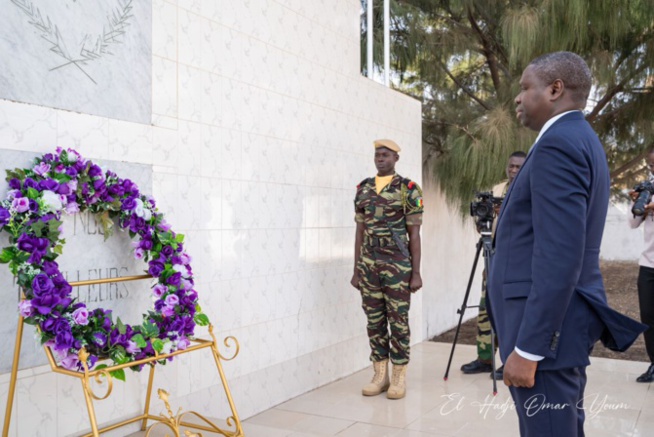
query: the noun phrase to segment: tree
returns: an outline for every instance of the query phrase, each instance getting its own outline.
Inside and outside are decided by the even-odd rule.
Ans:
[[[595,80],[586,115],[605,146],[615,188],[620,189],[645,176],[642,157],[654,146],[654,125],[650,115],[654,105],[654,4],[649,0],[391,0],[391,55],[393,86],[421,100],[423,105],[423,161],[426,175],[434,177],[451,202],[462,205],[470,200],[475,189],[486,188],[502,179],[507,156],[514,150],[529,150],[536,134],[520,126],[514,115],[514,101],[521,72],[531,59],[550,51],[567,50],[580,54],[590,65]],[[382,0],[375,1],[375,63],[382,66]],[[362,28],[362,57],[365,61],[365,19]]]

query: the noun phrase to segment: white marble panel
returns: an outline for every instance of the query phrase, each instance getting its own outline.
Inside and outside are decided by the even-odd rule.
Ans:
[[[20,436],[49,437],[52,430],[57,429],[57,399],[55,387],[56,387],[56,377],[54,373],[48,373],[29,378],[25,378],[17,381],[16,393],[16,435]]]
[[[152,50],[154,55],[173,60],[177,59],[177,10],[174,5],[167,1],[161,0],[153,0],[152,6],[153,10],[153,31]]]
[[[72,148],[76,150],[88,159],[110,159],[108,135],[109,124],[107,119],[100,117],[66,111],[57,111],[57,145],[66,148]]]
[[[109,142],[109,153],[112,159],[118,159],[129,162],[148,164],[152,164],[152,130],[150,126],[118,120],[110,119],[108,128]]]
[[[165,58],[157,57],[153,57],[153,85],[153,96],[152,111],[154,114],[175,117],[177,116],[177,64]]]
[[[3,59],[10,59],[0,73],[0,97],[19,101],[149,124],[151,115],[151,93],[152,7],[151,2],[67,2],[66,7],[57,7],[53,3],[40,0],[23,0],[8,3],[0,17],[0,49]]]
[[[56,124],[57,120],[57,115],[55,110],[38,106],[16,103],[5,100],[0,100],[0,147],[6,149],[39,152],[48,152],[56,142],[57,136]]]

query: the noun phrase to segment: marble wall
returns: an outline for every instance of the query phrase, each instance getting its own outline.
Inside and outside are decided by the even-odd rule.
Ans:
[[[421,182],[421,116],[420,103],[359,75],[359,0],[153,0],[152,5],[152,123],[144,124],[0,99],[0,157],[8,149],[42,154],[58,146],[74,147],[90,159],[105,159],[147,165],[153,169],[153,194],[176,231],[186,234],[202,304],[222,337],[233,334],[241,342],[241,354],[225,366],[238,411],[244,418],[369,365],[364,317],[357,292],[349,286],[353,262],[353,198],[356,184],[374,173],[372,139],[390,136],[404,147],[397,171]],[[74,435],[87,427],[79,383],[40,366],[20,371],[10,436]],[[160,370],[154,385],[171,391],[173,408],[195,409],[210,416],[224,417],[229,413],[211,357],[198,352],[196,357],[185,355]],[[117,383],[112,397],[96,405],[100,422],[124,418],[142,409],[145,375],[129,373],[127,384]],[[432,291],[416,294],[411,309],[413,342],[424,339],[423,299]],[[3,417],[9,374],[0,374],[0,413]],[[153,412],[163,411],[162,403],[154,402]],[[108,435],[126,435],[133,427]]]

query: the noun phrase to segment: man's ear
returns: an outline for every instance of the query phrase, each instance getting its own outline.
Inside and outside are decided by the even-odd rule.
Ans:
[[[400,157],[401,156],[397,153],[395,153],[395,160],[396,162],[399,161]]]
[[[565,85],[561,79],[556,79],[550,86],[550,99],[554,101],[555,100],[557,100],[562,96],[565,89]]]

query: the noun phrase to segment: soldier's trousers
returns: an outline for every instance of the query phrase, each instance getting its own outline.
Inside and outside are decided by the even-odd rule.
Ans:
[[[411,293],[409,287],[409,283],[411,275],[411,264],[409,259],[401,255],[399,251],[386,248],[367,249],[365,246],[357,266],[361,277],[360,288],[362,299],[362,307],[367,317],[367,329],[371,351],[370,359],[375,362],[389,358],[393,364],[404,365],[409,362],[410,348],[410,331],[408,318],[410,306]]]
[[[485,362],[491,362],[495,349],[494,347],[491,347],[491,326],[486,307],[486,273],[484,269],[483,276],[483,281],[477,319],[477,335],[476,339],[477,347],[477,354],[479,359]]]

